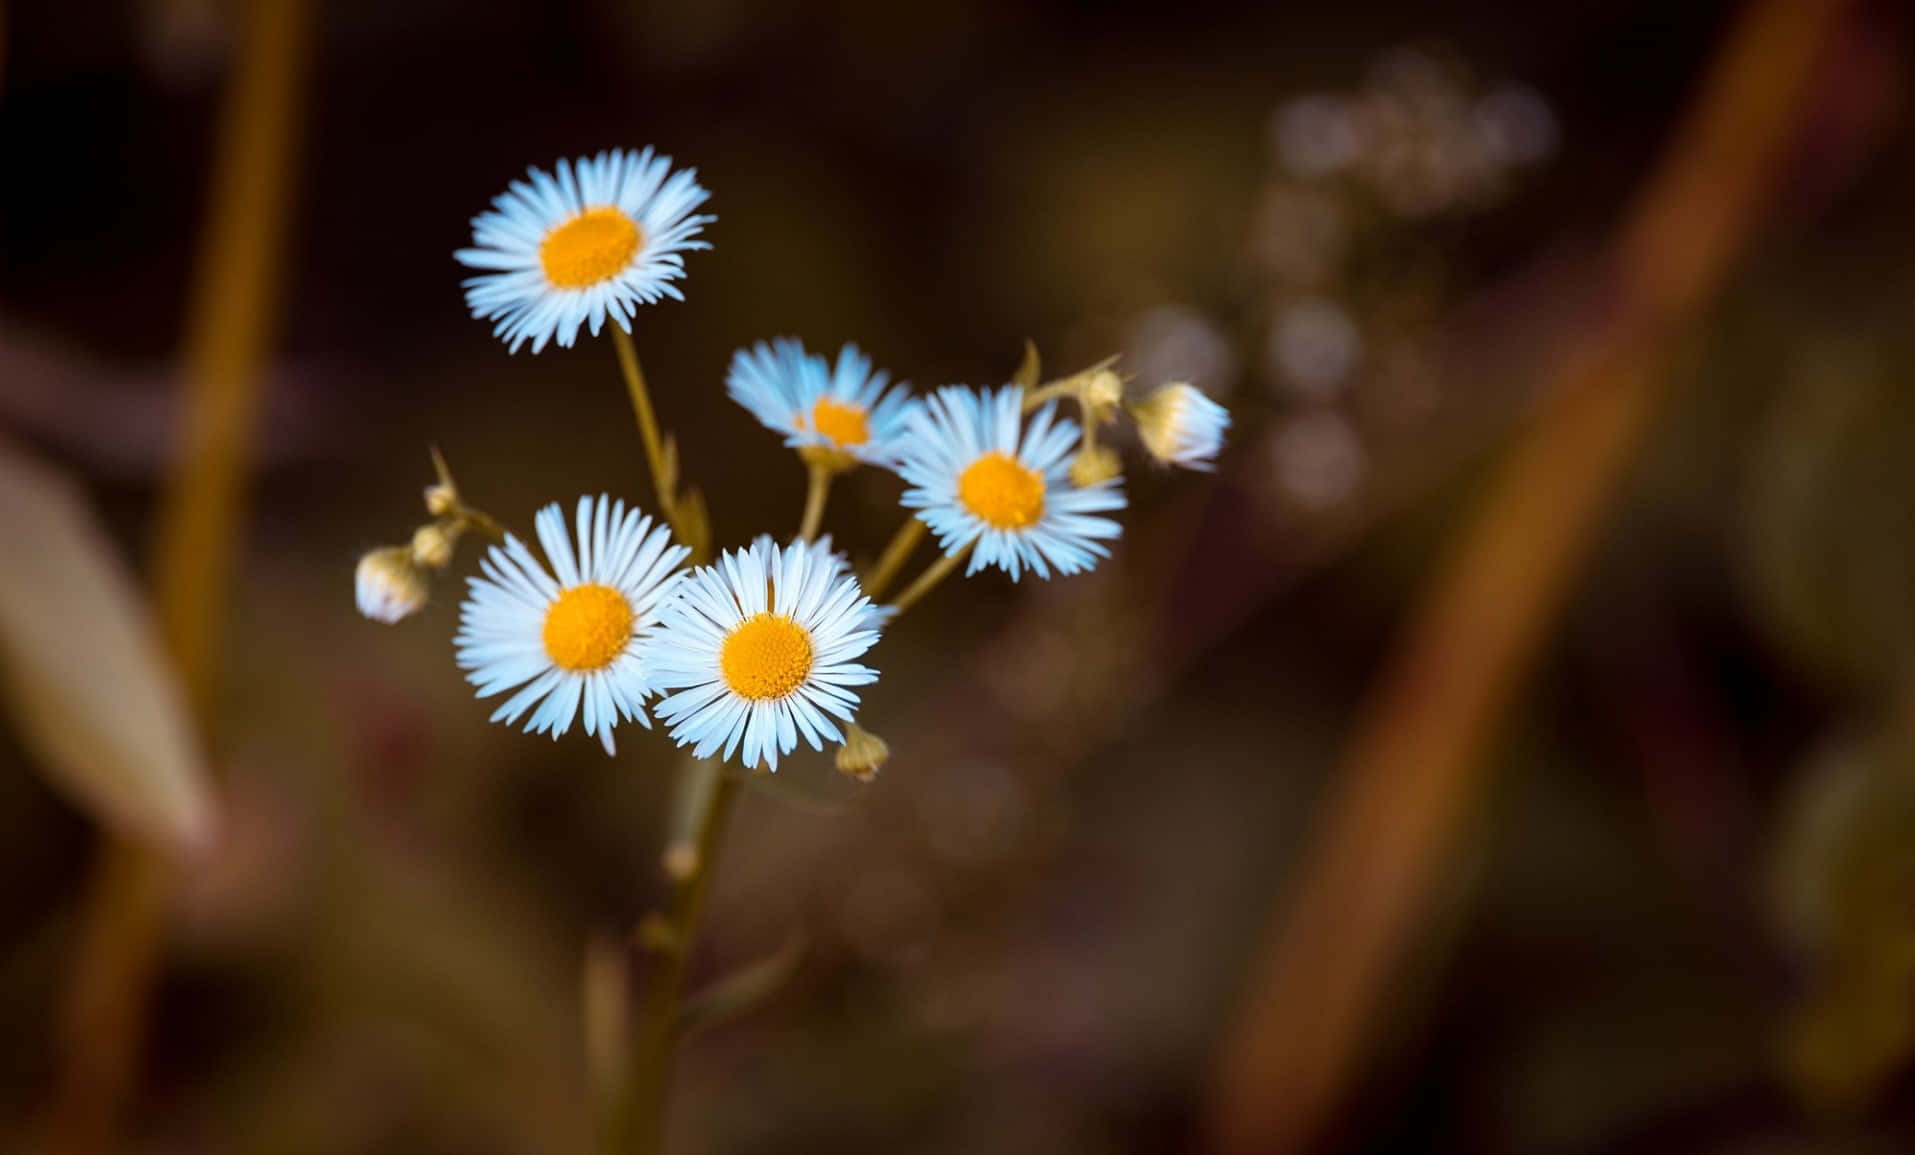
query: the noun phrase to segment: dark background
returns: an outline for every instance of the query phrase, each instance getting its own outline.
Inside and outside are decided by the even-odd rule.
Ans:
[[[1539,344],[1590,309],[1586,274],[1664,148],[1739,7],[1697,3],[1220,4],[343,3],[316,12],[266,409],[210,731],[227,835],[189,874],[171,921],[129,1151],[586,1151],[592,1115],[576,993],[584,941],[628,926],[654,902],[672,752],[660,738],[621,741],[621,757],[489,726],[450,662],[456,582],[416,619],[385,629],[353,613],[349,576],[359,553],[409,534],[437,442],[471,500],[519,527],[545,502],[646,486],[611,352],[601,342],[513,357],[465,312],[452,259],[476,213],[529,163],[653,143],[712,189],[712,252],[689,256],[685,300],[642,310],[633,335],[723,544],[796,522],[803,472],[721,389],[731,350],[785,332],[825,349],[851,339],[918,385],[1004,380],[1029,336],[1057,372],[1124,350],[1142,385],[1188,375],[1233,408],[1232,444],[1215,476],[1132,469],[1132,537],[1098,576],[1040,586],[989,575],[946,587],[885,640],[862,718],[895,752],[877,783],[858,790],[811,755],[744,800],[721,870],[702,974],[804,935],[805,964],[768,1006],[687,1046],[673,1123],[679,1151],[1125,1152],[1203,1150],[1208,1089],[1265,934],[1400,626],[1535,398]],[[1909,266],[1915,161],[1904,126],[1900,11],[1857,6],[1875,125],[1848,161],[1798,161],[1733,279],[1671,346],[1672,389],[1513,708],[1322,1150],[1547,1153],[1905,1151],[1915,1130],[1904,1062],[1915,1028],[1915,742],[1906,723],[1915,637],[1915,427]],[[80,477],[136,560],[172,453],[178,363],[224,88],[242,25],[212,0],[9,4],[0,97],[0,428]],[[26,1134],[55,1077],[49,1037],[96,837],[0,730],[0,1134]],[[1314,180],[1287,169],[1272,124],[1302,94],[1423,93],[1404,68],[1462,106],[1515,85],[1547,106],[1551,147],[1430,210],[1392,207],[1391,175]],[[1364,342],[1355,369],[1313,389],[1266,356],[1269,334],[1297,299],[1333,303]],[[1320,276],[1273,272],[1268,231],[1299,195],[1339,207],[1348,242]],[[867,558],[896,525],[895,482],[863,475],[837,493],[828,528]],[[1187,637],[1174,662],[1139,659],[1161,635]]]

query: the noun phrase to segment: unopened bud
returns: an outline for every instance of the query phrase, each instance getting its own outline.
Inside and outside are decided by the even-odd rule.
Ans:
[[[451,562],[456,542],[462,527],[457,522],[436,522],[421,527],[414,532],[410,549],[412,559],[416,565],[431,570],[442,570]]]
[[[422,608],[429,598],[428,578],[413,561],[411,549],[395,546],[370,551],[362,557],[356,569],[355,581],[358,610],[366,617],[389,624],[397,622]]]
[[[862,782],[870,782],[889,758],[889,747],[882,739],[854,723],[846,725],[844,742],[835,754],[835,764],[839,771]]]
[[[426,487],[424,491],[424,500],[427,511],[435,518],[447,518],[460,508],[460,498],[455,488],[449,482],[440,482]]]
[[[1107,367],[1097,369],[1089,373],[1080,387],[1080,395],[1085,409],[1097,413],[1101,420],[1122,401],[1124,389],[1122,380],[1116,372]]]
[[[1073,460],[1069,469],[1069,476],[1073,485],[1079,488],[1087,488],[1119,476],[1122,472],[1122,463],[1119,454],[1107,447],[1091,446],[1081,451]]]
[[[1130,407],[1140,438],[1149,454],[1160,463],[1202,470],[1211,469],[1230,423],[1230,415],[1226,409],[1188,383],[1172,383],[1157,389]]]

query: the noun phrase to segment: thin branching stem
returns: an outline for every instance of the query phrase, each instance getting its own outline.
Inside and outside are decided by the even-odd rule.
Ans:
[[[721,770],[697,827],[696,849],[690,873],[679,882],[660,937],[643,1013],[624,1085],[611,1117],[606,1146],[608,1155],[654,1155],[661,1149],[674,1047],[678,1034],[678,1021],[695,942],[715,870],[724,830],[738,790],[737,780]]]
[[[643,371],[632,339],[624,329],[615,323],[609,328],[629,397],[634,411],[660,510],[668,520],[673,517],[675,506],[675,480],[667,475],[664,446]]]
[[[915,516],[908,515],[885,548],[876,564],[862,582],[864,592],[874,603],[878,601],[902,568],[926,532],[925,522]]]
[[[821,525],[834,472],[828,465],[814,462],[808,465],[808,480],[806,502],[798,536],[802,541],[811,542],[816,538]]]
[[[893,603],[894,610],[900,614],[925,596],[969,556],[975,542],[955,552],[947,554],[927,568]]]

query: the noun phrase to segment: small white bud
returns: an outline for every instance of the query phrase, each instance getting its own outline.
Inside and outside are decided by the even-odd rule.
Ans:
[[[1202,470],[1211,469],[1230,423],[1229,412],[1190,384],[1175,383],[1161,387],[1130,407],[1140,438],[1149,454],[1160,463]]]
[[[361,558],[356,569],[356,598],[359,611],[368,618],[389,624],[397,622],[422,608],[428,600],[429,590],[426,576],[414,562],[410,548],[394,546],[370,551]]]

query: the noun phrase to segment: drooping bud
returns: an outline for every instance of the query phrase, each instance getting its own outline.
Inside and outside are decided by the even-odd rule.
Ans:
[[[389,624],[397,622],[422,608],[430,597],[427,576],[413,560],[412,551],[408,547],[394,546],[370,551],[361,558],[356,569],[355,580],[357,607],[365,617]]]
[[[844,742],[835,754],[835,764],[839,771],[862,782],[870,782],[889,758],[889,746],[880,738],[852,722],[846,725]]]
[[[1211,470],[1231,419],[1227,410],[1188,383],[1173,383],[1159,388],[1128,407],[1146,449],[1158,463],[1200,470]]]

